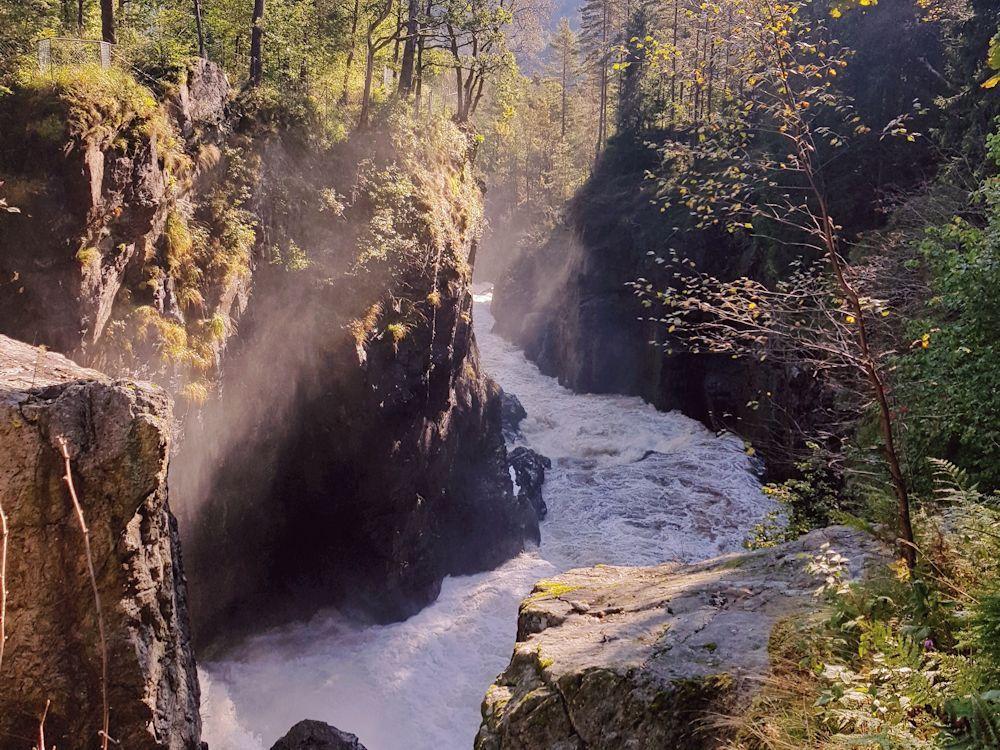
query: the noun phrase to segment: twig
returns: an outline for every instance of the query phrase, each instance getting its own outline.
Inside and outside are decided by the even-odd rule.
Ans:
[[[45,723],[50,704],[50,700],[47,700],[43,711],[39,718],[39,735],[38,733],[39,741],[38,750],[46,750],[44,728]]]
[[[2,670],[6,633],[5,629],[7,592],[6,585],[6,570],[8,543],[8,530],[7,517],[0,503],[0,670]]]
[[[109,738],[108,672],[108,657],[103,616],[94,567],[89,534],[82,507],[79,501],[72,478],[71,464],[66,442],[60,435],[57,439],[65,465],[65,474],[63,478],[66,484],[75,509],[80,528],[83,535],[86,559],[96,610],[101,652],[101,687],[103,714],[103,726],[101,734],[102,744],[102,750],[107,750]]]

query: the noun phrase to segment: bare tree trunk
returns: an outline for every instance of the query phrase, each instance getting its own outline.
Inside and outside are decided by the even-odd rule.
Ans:
[[[116,34],[114,14],[114,0],[100,0],[102,36],[103,41],[113,44],[116,44]]]
[[[569,50],[564,50],[562,65],[561,88],[561,106],[560,125],[561,127],[560,138],[564,140],[566,135],[567,123],[567,94],[568,76],[569,54]]]
[[[467,116],[470,117],[474,115],[477,110],[484,91],[485,75],[480,75],[476,88],[476,93],[471,102]]]
[[[359,121],[360,126],[366,125],[368,121],[370,106],[370,100],[373,78],[373,72],[375,56],[375,50],[369,41],[366,48],[365,71],[364,84]]]
[[[355,48],[360,9],[359,4],[360,0],[354,0],[353,11],[351,19],[350,44],[347,57],[345,63],[345,68],[343,82],[343,86],[340,98],[340,104],[348,104],[349,90],[349,78],[355,55]]]
[[[463,102],[463,76],[461,64],[461,59],[456,36],[452,25],[448,23],[447,28],[449,35],[451,50],[453,56],[456,81],[456,116],[461,122],[461,116],[464,109]]]
[[[393,53],[393,62],[394,66],[398,66],[400,55],[400,37],[403,28],[402,5],[398,3],[396,15],[396,28]],[[393,74],[398,86],[398,69],[394,69]]]
[[[78,33],[82,35],[84,27],[84,0],[78,0],[77,5],[77,19]]]
[[[409,96],[413,89],[414,69],[415,54],[418,42],[419,30],[419,0],[408,0],[408,13],[405,38],[399,75],[398,92],[401,96]]]
[[[198,47],[198,56],[203,59],[206,58],[206,54],[203,30],[202,19],[201,0],[194,0],[194,6],[193,6],[197,37]]]
[[[677,75],[677,64],[678,52],[677,48],[678,40],[678,30],[679,0],[674,0],[674,9],[672,25],[672,45],[673,45],[671,65],[671,92],[670,96],[671,104],[671,123],[676,123],[676,111],[677,99],[676,95]]]
[[[262,25],[265,7],[265,0],[255,0],[252,20],[250,54],[250,86],[257,86],[262,82],[262,40],[263,30]]]
[[[610,53],[608,49],[610,20],[609,13],[609,6],[610,0],[604,0],[602,5],[601,52],[599,60],[600,70],[598,132],[595,147],[595,165],[603,150],[607,133],[608,74],[607,69]]]

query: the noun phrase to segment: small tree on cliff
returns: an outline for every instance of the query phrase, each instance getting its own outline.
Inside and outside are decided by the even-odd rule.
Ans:
[[[877,416],[881,448],[896,500],[900,554],[912,568],[916,560],[908,489],[900,461],[890,392],[881,355],[873,346],[872,333],[876,320],[887,312],[879,301],[865,297],[844,255],[841,228],[831,214],[821,155],[844,147],[850,135],[865,131],[848,102],[834,91],[830,83],[847,64],[848,52],[827,39],[824,21],[806,21],[808,1],[733,0],[731,10],[742,21],[737,31],[746,69],[745,96],[661,148],[666,172],[658,178],[665,206],[686,206],[699,228],[723,227],[781,245],[796,247],[820,260],[821,266],[806,268],[772,290],[749,278],[727,283],[703,274],[679,272],[679,289],[659,291],[643,279],[635,287],[647,306],[662,303],[667,312],[655,318],[683,337],[693,350],[764,357],[778,349],[793,353],[805,364],[866,395]]]
[[[257,86],[261,83],[263,75],[262,52],[263,28],[263,21],[265,9],[265,0],[254,0],[254,6],[251,24],[251,30],[249,76],[250,86]]]

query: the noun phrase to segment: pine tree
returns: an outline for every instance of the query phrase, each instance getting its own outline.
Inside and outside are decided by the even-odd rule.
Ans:
[[[595,147],[595,160],[599,157],[609,136],[610,72],[615,49],[622,44],[621,30],[626,20],[625,13],[618,0],[586,0],[580,9],[581,17],[580,43],[586,65],[591,73],[597,93],[597,133]]]
[[[577,36],[571,28],[568,19],[563,16],[551,41],[551,47],[554,53],[554,74],[559,78],[561,95],[560,100],[560,139],[566,139],[570,90],[574,87],[579,68],[578,57],[579,46]]]

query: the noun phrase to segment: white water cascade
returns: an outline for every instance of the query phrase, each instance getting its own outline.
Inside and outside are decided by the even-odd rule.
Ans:
[[[358,629],[332,612],[252,638],[221,661],[202,665],[204,737],[212,750],[264,750],[302,718],[318,719],[358,735],[369,750],[470,750],[480,721],[479,705],[488,686],[509,661],[515,635],[518,604],[536,581],[573,567],[597,564],[649,565],[669,560],[691,561],[738,549],[749,528],[773,507],[761,490],[739,439],[714,435],[699,423],[676,413],[662,413],[635,397],[575,394],[543,374],[515,347],[491,333],[490,294],[484,287],[476,297],[475,324],[484,367],[506,391],[517,396],[527,411],[519,441],[553,460],[542,490],[550,512],[541,527],[542,545],[489,572],[445,579],[438,601],[404,622]]]

